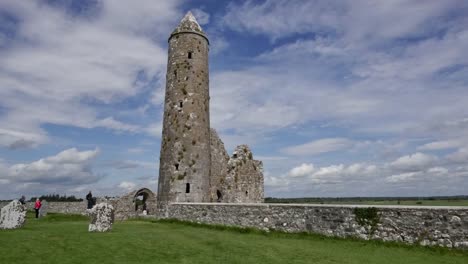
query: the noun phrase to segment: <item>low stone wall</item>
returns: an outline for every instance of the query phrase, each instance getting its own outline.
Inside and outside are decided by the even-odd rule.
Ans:
[[[80,214],[84,215],[87,207],[87,202],[85,201],[81,201],[83,202],[43,202],[43,206],[45,210],[49,213],[53,213],[74,214]],[[29,209],[33,210],[34,208],[34,202],[27,202],[26,204],[28,208]]]
[[[169,205],[164,213],[163,217],[195,222],[259,228],[265,230],[277,230],[289,232],[308,232],[340,237],[356,237],[364,239],[373,239],[387,241],[397,241],[412,244],[416,243],[422,245],[435,245],[468,249],[468,207],[425,207],[403,206],[375,206],[376,209],[368,209],[369,206],[349,205],[321,205],[299,204],[239,204],[217,203],[174,203]],[[373,212],[378,217],[372,218]]]
[[[49,202],[43,201],[43,205],[44,209],[48,212],[54,213],[75,214],[85,214],[85,211],[87,207],[87,203],[86,201],[78,202]],[[33,210],[35,202],[26,202],[26,206],[29,210]],[[6,205],[11,202],[0,202],[0,208],[4,207]]]

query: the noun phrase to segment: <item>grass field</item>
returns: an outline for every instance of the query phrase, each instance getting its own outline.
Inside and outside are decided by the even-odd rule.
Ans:
[[[215,227],[197,226],[181,223],[138,221],[117,222],[110,233],[87,233],[87,219],[81,216],[71,216],[51,214],[47,217],[37,220],[28,215],[27,223],[24,228],[17,230],[0,230],[0,263],[58,263],[62,264],[73,263],[89,264],[94,263],[245,263],[315,263],[319,264],[332,263],[411,263],[464,264],[468,263],[468,252],[456,251],[444,249],[415,247],[364,241],[332,239],[313,235],[274,233],[266,234],[249,230],[231,229],[221,230]]]

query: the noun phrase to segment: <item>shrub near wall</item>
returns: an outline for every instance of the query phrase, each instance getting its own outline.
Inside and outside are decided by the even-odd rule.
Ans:
[[[299,204],[233,204],[211,203],[174,203],[169,205],[164,216],[168,218],[211,224],[219,224],[259,228],[265,230],[277,230],[289,232],[309,232],[340,237],[357,237],[363,239],[371,239],[402,242],[410,244],[435,245],[447,247],[468,248],[468,207],[446,207],[382,206],[374,207],[350,205],[321,205]]]

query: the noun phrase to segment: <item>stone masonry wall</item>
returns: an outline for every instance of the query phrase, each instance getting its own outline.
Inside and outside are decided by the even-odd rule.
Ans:
[[[211,202],[240,203],[262,203],[264,199],[264,191],[263,162],[253,159],[253,154],[247,145],[243,145],[237,146],[230,158],[225,149],[224,144],[214,129],[211,129],[211,176],[210,180],[211,196]]]
[[[229,160],[228,165],[228,171],[224,185],[225,198],[221,202],[238,203],[262,203],[264,200],[264,189],[263,166],[262,162],[253,159],[253,155],[250,149],[247,145],[237,146]]]
[[[84,216],[87,206],[87,201],[77,202],[47,202],[43,201],[43,205],[45,210],[49,213],[53,213],[74,214],[83,214]],[[35,202],[26,202],[26,206],[28,210],[34,210],[34,206]],[[0,202],[0,208],[8,204],[10,202]]]
[[[87,203],[86,201],[80,202],[45,202],[45,204],[43,200],[43,206],[44,206],[48,207],[46,208],[47,212],[57,213],[72,214],[84,214],[85,211],[87,207]],[[34,206],[35,202],[26,202],[26,207],[30,210],[34,210]],[[0,202],[0,208],[1,208],[9,203],[10,202]]]
[[[369,207],[365,205],[323,205],[301,204],[244,204],[222,203],[173,203],[168,206],[166,211],[160,217],[210,224],[217,224],[259,228],[265,230],[278,230],[288,232],[307,232],[340,237],[356,237],[368,240],[373,239],[387,241],[396,241],[410,244],[431,245],[468,249],[468,207],[450,207],[380,206],[372,207],[377,209],[378,219],[374,229],[369,225],[360,225],[356,219],[355,208],[365,209]],[[86,202],[49,202],[47,212],[71,214],[84,214],[86,207]],[[27,202],[27,208],[32,209],[35,203]],[[7,202],[0,202],[0,207],[6,206]]]
[[[211,128],[210,130],[211,150],[211,166],[210,189],[210,201],[213,202],[221,201],[225,202],[224,198],[226,197],[225,191],[226,185],[225,186],[226,179],[228,172],[228,168],[229,156],[225,148],[224,144],[218,135],[215,129]]]
[[[359,210],[367,210],[368,206],[348,205],[321,205],[299,204],[243,204],[221,203],[172,203],[167,209],[165,217],[188,221],[206,223],[260,228],[266,230],[277,230],[289,232],[308,232],[340,237],[358,237],[366,240],[371,239],[402,242],[410,244],[435,245],[468,249],[468,207],[447,207],[377,206],[378,220],[374,227],[366,224],[360,225],[356,219],[355,208],[364,208]]]

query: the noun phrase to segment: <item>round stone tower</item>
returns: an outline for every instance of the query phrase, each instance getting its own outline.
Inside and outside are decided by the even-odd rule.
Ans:
[[[159,206],[172,202],[208,202],[210,195],[210,170],[211,166],[210,141],[209,98],[209,77],[208,60],[209,42],[207,37],[193,15],[189,11],[168,39],[169,44],[164,111],[162,141],[161,145],[158,190],[157,199]]]

